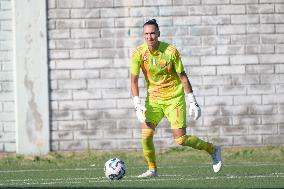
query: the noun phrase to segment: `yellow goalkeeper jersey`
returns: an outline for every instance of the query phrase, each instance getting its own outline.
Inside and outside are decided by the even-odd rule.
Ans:
[[[147,84],[147,97],[151,100],[159,101],[168,100],[180,96],[184,95],[183,87],[178,74],[184,71],[184,67],[181,60],[178,50],[174,46],[164,42],[160,41],[158,49],[154,52],[150,52],[146,43],[144,43],[136,48],[132,54],[130,70],[131,74],[135,75],[139,75],[141,69],[145,77]]]

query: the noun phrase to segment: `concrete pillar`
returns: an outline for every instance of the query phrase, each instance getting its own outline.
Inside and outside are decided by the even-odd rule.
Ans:
[[[48,153],[50,149],[49,130],[49,104],[48,81],[48,67],[47,44],[47,25],[46,2],[45,0],[13,0],[13,12],[14,50],[14,56],[15,76],[14,74],[15,88],[16,140],[16,153],[28,155],[42,155]]]

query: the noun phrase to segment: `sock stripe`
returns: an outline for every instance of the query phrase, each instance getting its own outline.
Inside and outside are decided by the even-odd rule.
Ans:
[[[148,138],[153,137],[154,133],[155,132],[151,129],[142,129],[142,138]]]

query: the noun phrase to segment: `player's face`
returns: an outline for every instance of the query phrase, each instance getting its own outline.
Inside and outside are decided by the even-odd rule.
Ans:
[[[158,42],[158,37],[160,36],[160,32],[158,30],[155,25],[145,25],[143,29],[143,33],[145,42],[147,43],[148,47],[153,48],[155,48],[157,46]]]

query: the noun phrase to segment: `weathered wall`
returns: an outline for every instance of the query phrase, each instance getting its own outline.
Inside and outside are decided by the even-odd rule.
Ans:
[[[15,125],[14,102],[14,93],[13,70],[14,70],[13,63],[13,50],[12,52],[13,47],[12,20],[12,6],[11,0],[0,0],[0,151],[7,151],[5,152],[15,151]]]
[[[115,1],[111,0],[98,1],[90,0],[49,0],[49,26],[50,70],[52,113],[52,150],[79,150],[88,148],[101,149],[123,149],[140,148],[140,132],[139,125],[134,112],[129,89],[129,55],[132,49],[143,40],[141,35],[143,23],[149,18],[156,18],[160,26],[162,40],[175,44],[181,53],[189,76],[202,109],[203,115],[199,121],[188,121],[189,131],[208,140],[220,143],[224,145],[252,145],[283,144],[284,102],[284,53],[283,38],[284,26],[284,1],[262,0],[199,0],[190,1],[170,0],[159,1],[147,0],[128,1],[124,0]],[[168,125],[165,120],[157,130],[156,139],[156,145],[163,148],[174,145]],[[141,88],[145,85],[141,82]]]

